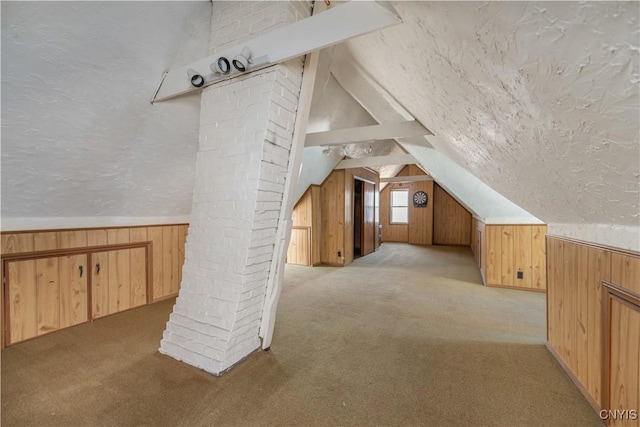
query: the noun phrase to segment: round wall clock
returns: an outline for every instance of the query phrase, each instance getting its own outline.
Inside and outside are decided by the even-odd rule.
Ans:
[[[413,203],[414,207],[426,207],[428,202],[428,195],[423,191],[418,191],[414,193],[413,198]]]

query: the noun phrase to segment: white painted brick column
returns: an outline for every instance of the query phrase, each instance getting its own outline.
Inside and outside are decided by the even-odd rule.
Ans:
[[[202,93],[200,128],[200,147],[196,162],[196,176],[189,233],[186,245],[181,289],[160,345],[160,352],[215,374],[224,371],[260,346],[258,334],[276,236],[302,76],[302,60],[297,59],[258,72],[247,74],[205,89]],[[308,16],[310,12],[310,2],[214,2],[212,25],[214,37],[224,38],[217,47],[241,43],[241,38],[260,34],[260,24],[267,29]]]

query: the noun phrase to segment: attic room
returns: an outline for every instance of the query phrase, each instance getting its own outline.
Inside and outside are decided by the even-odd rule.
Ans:
[[[2,423],[8,425],[400,425],[640,425],[640,27],[638,2],[189,1],[181,2],[52,2],[2,2],[1,136],[2,376]]]

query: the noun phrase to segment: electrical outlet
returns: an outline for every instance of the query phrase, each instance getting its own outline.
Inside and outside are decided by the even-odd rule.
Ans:
[[[524,273],[523,271],[518,271],[517,274],[517,279],[523,279]]]

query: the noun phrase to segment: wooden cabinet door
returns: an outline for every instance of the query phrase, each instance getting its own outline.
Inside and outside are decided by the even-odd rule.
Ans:
[[[109,296],[108,313],[113,314],[131,308],[130,290],[131,286],[130,279],[130,249],[109,251]]]
[[[8,309],[6,323],[7,332],[6,337],[6,342],[10,344],[25,340],[34,337],[38,335],[36,307],[36,260],[27,260],[25,261],[12,261],[7,263],[7,284],[8,288],[7,297],[7,301]]]
[[[609,357],[608,389],[609,401],[608,409],[610,410],[608,422],[613,426],[640,426],[640,419],[637,413],[640,407],[640,306],[611,295],[609,302],[609,347],[608,351]],[[632,417],[629,413],[630,410],[635,410],[636,414]]]
[[[59,258],[55,257],[36,259],[36,305],[38,336],[54,331],[59,329],[60,301],[59,266]]]
[[[92,287],[91,291],[92,307],[92,318],[95,319],[102,317],[109,314],[109,256],[108,252],[99,252],[91,254],[91,281]]]
[[[63,256],[59,258],[59,272],[60,294],[59,292],[60,306],[59,327],[64,328],[82,323],[88,321],[88,310],[87,277],[88,275],[87,254]]]
[[[126,249],[92,253],[92,318],[96,319],[111,314],[117,313],[132,308],[147,304],[147,254],[145,248]]]
[[[32,260],[12,261],[8,262],[8,287],[9,314],[7,323],[8,337],[7,343],[11,344],[84,322],[88,321],[87,300],[87,254],[60,256]]]
[[[147,265],[146,248],[135,248],[130,250],[130,308],[141,306],[147,304]]]

